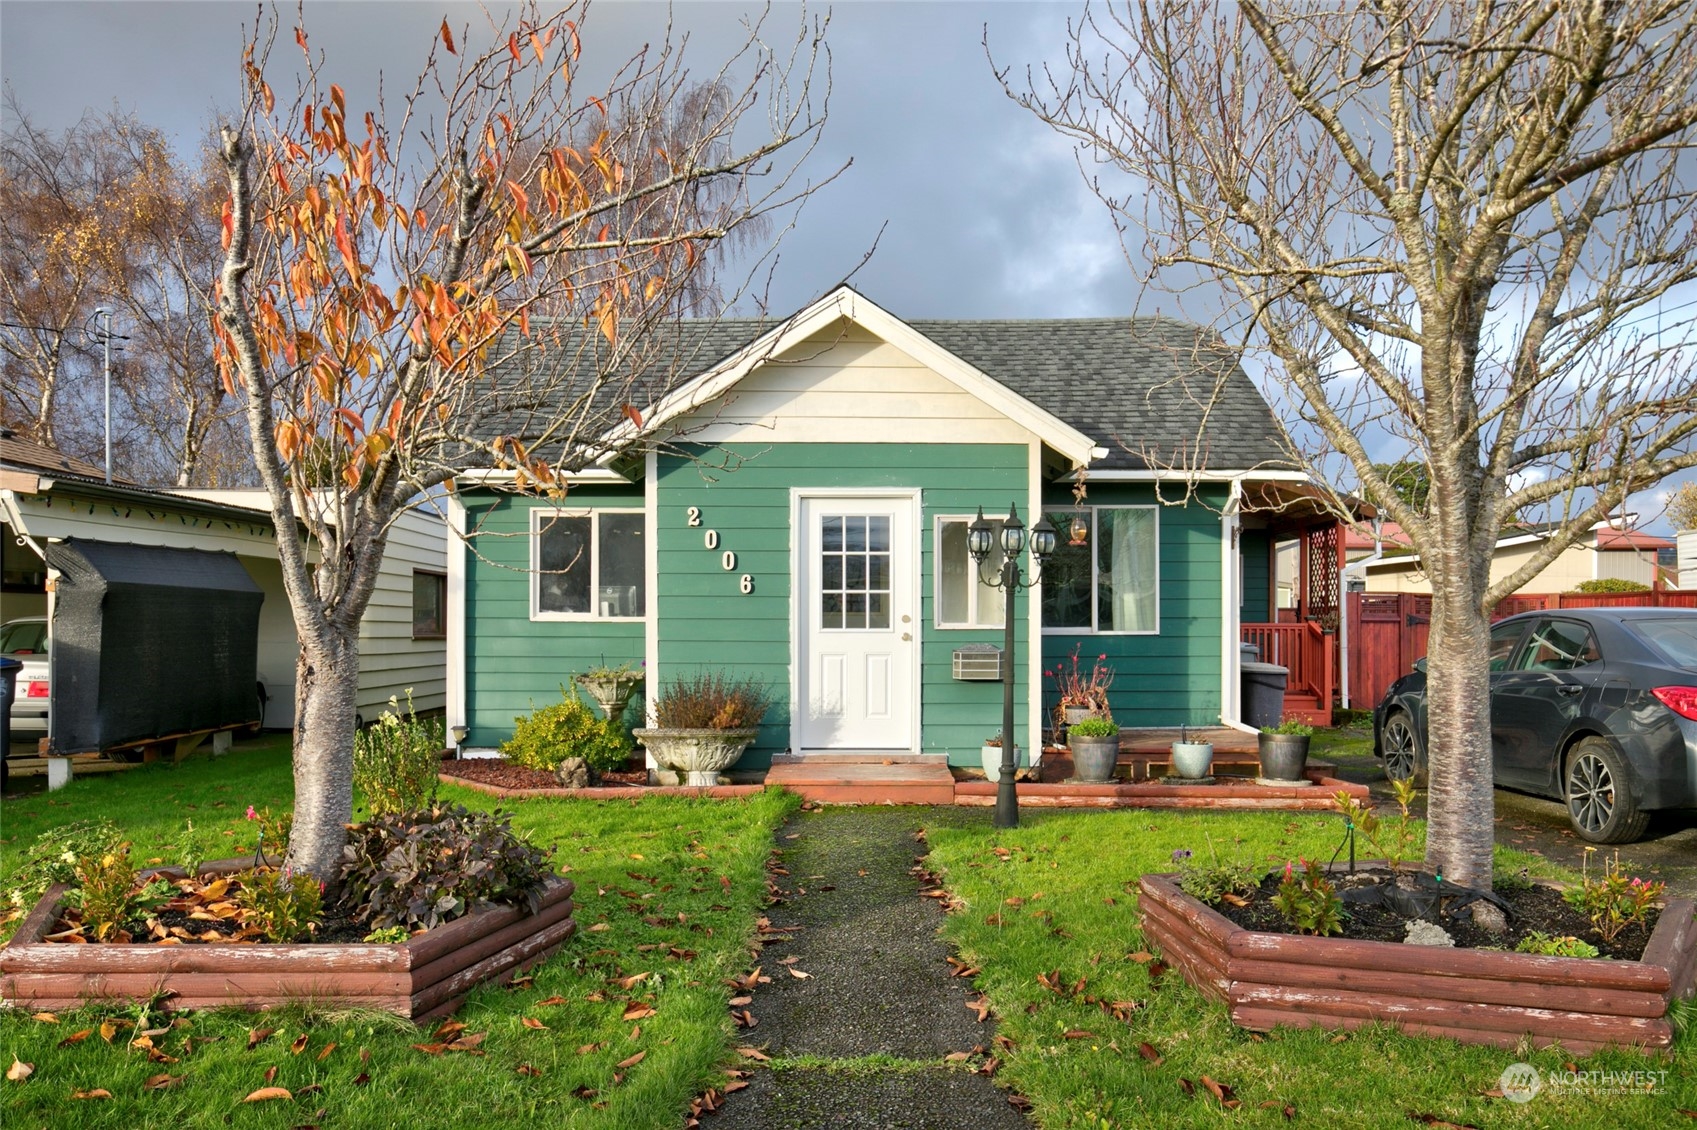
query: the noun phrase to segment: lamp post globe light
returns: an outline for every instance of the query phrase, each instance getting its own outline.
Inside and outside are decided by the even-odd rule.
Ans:
[[[1017,513],[1017,505],[1010,504],[1009,515],[1003,522],[999,541],[1004,557],[998,580],[983,579],[982,568],[997,540],[993,524],[984,517],[982,506],[968,530],[968,549],[982,582],[1005,593],[1004,626],[1005,633],[1002,665],[1003,715],[1001,734],[1002,762],[992,825],[997,828],[1017,828],[1019,821],[1015,777],[1017,766],[1014,737],[1015,625],[1015,596],[1022,589],[1031,589],[1040,585],[1043,562],[1056,548],[1058,534],[1046,518],[1040,518],[1029,534],[1034,576],[1023,579],[1018,557],[1027,545],[1027,532]]]

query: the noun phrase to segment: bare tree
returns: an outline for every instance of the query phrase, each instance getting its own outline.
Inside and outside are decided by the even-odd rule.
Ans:
[[[294,819],[290,865],[331,878],[352,812],[351,756],[359,629],[393,522],[419,497],[474,461],[515,471],[520,487],[561,495],[565,472],[607,453],[607,436],[620,423],[634,424],[677,374],[673,331],[713,247],[759,219],[797,207],[816,186],[791,179],[824,124],[824,22],[803,19],[787,50],[773,51],[756,22],[738,53],[704,81],[717,91],[679,141],[667,114],[697,82],[670,36],[622,63],[603,86],[583,90],[585,8],[547,15],[527,6],[512,24],[453,29],[445,20],[396,116],[351,111],[300,27],[293,32],[301,53],[297,92],[279,101],[265,79],[277,26],[257,30],[245,53],[243,115],[221,131],[228,190],[218,302],[218,360],[228,389],[243,401],[254,459],[271,501],[283,574],[301,647],[297,666]]]
[[[1696,461],[1693,383],[1682,336],[1670,338],[1656,314],[1697,277],[1691,149],[1697,114],[1697,26],[1690,3],[1529,0],[1243,4],[1151,0],[1088,10],[1074,30],[1065,70],[1027,73],[1014,96],[1134,188],[1095,183],[1124,232],[1142,231],[1151,276],[1195,303],[1224,284],[1220,325],[1282,385],[1301,421],[1292,433],[1317,439],[1300,454],[1320,473],[1345,467],[1374,503],[1402,526],[1432,580],[1428,863],[1456,881],[1489,886],[1493,811],[1487,654],[1489,610],[1633,493]],[[1493,584],[1488,569],[1504,515],[1539,509],[1562,526],[1520,570]],[[1409,504],[1375,466],[1407,451],[1426,468],[1430,491],[1424,511]],[[1642,829],[1627,800],[1606,835],[1623,838]]]

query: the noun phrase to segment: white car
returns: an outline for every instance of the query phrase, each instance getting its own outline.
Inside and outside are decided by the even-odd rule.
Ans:
[[[47,620],[43,617],[19,619],[0,625],[0,655],[21,661],[23,666],[17,673],[10,713],[12,732],[42,736],[47,735],[49,700],[49,637]]]

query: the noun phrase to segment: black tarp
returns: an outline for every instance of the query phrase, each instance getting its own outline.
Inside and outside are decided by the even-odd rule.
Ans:
[[[258,625],[263,593],[232,553],[68,539],[48,544],[47,563],[60,573],[54,598],[50,678],[54,748],[65,753],[92,751],[150,739],[259,722],[261,716],[256,687]]]

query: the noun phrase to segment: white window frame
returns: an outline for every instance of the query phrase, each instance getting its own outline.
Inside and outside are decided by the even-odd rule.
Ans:
[[[943,562],[942,528],[945,523],[958,522],[969,525],[976,520],[977,515],[942,514],[934,516],[933,539],[933,624],[938,630],[953,631],[1003,631],[1003,623],[988,624],[977,622],[981,607],[979,603],[981,588],[977,583],[970,584],[968,598],[969,612],[972,618],[971,623],[946,622],[942,619],[943,601],[942,587],[944,578]],[[998,540],[1002,517],[988,519],[995,524]],[[968,555],[968,566],[975,571],[980,567]]]
[[[641,623],[647,619],[646,615],[614,616],[601,615],[596,595],[599,585],[600,545],[600,523],[597,516],[608,514],[628,514],[642,517],[644,538],[653,537],[646,509],[641,507],[561,508],[531,507],[529,526],[529,619],[534,622],[563,621],[591,621],[613,623]],[[545,611],[540,608],[540,585],[542,574],[540,559],[540,538],[544,520],[551,521],[558,518],[588,518],[590,530],[589,566],[590,570],[591,609],[586,613]],[[652,579],[645,568],[643,581],[645,607],[652,594]]]
[[[1090,528],[1087,540],[1091,565],[1091,624],[1087,627],[1064,627],[1042,626],[1043,635],[1159,636],[1161,632],[1162,579],[1160,557],[1161,524],[1159,504],[1104,504],[1079,507],[1043,507],[1042,514],[1088,514]],[[1153,629],[1139,631],[1101,629],[1099,623],[1100,559],[1098,549],[1099,523],[1098,512],[1105,510],[1150,510],[1156,512],[1153,527],[1155,542],[1155,612]],[[1057,530],[1061,537],[1066,536],[1064,532]]]

